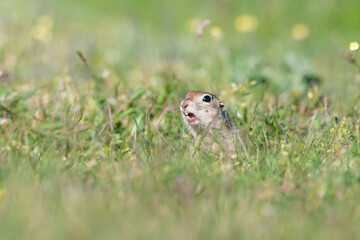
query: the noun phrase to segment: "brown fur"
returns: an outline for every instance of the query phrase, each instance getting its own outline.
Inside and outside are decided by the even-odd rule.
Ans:
[[[241,141],[239,130],[235,127],[234,123],[230,120],[229,115],[223,103],[216,95],[207,92],[193,91],[188,93],[180,105],[180,109],[185,126],[187,127],[191,135],[193,135],[195,140],[195,146],[200,146],[205,151],[209,151],[223,157],[229,157],[233,158],[237,156],[237,150],[241,149],[242,145],[242,139]],[[209,102],[203,101],[204,96],[209,95],[213,99]],[[190,117],[192,113],[197,117],[195,119]]]

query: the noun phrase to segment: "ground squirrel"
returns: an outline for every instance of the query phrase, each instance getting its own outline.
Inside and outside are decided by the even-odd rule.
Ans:
[[[227,111],[222,101],[215,95],[207,92],[193,91],[188,93],[180,105],[180,109],[183,120],[190,133],[195,138],[195,146],[200,146],[205,151],[210,151],[222,157],[236,158],[238,153],[244,148],[239,131],[231,120]]]

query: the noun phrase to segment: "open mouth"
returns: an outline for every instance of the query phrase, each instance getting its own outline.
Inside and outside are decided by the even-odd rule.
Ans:
[[[197,120],[198,120],[198,119],[195,114],[194,114],[190,112],[190,113],[185,114],[187,118],[188,122],[193,122]]]

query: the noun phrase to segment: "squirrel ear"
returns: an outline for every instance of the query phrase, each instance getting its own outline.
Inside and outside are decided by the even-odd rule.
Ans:
[[[220,108],[224,108],[225,107],[222,101],[219,101],[219,104]]]
[[[233,127],[232,126],[232,123],[230,119],[229,115],[225,107],[225,106],[222,101],[219,101],[219,105],[223,116],[223,118],[225,121],[225,125],[229,128]]]

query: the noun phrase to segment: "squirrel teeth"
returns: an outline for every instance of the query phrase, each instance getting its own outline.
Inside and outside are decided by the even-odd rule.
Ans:
[[[189,122],[193,122],[197,120],[198,120],[198,119],[195,114],[194,114],[190,112],[191,113],[187,113],[187,115],[186,113],[187,119]]]

